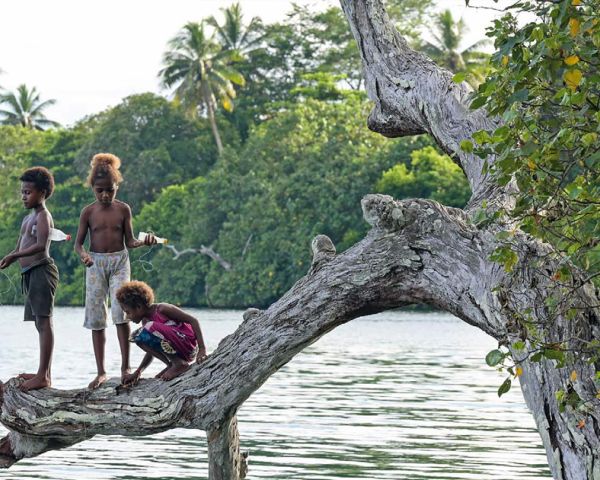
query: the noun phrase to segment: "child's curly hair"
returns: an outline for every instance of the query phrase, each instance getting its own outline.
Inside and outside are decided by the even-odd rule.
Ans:
[[[145,307],[150,307],[154,301],[154,293],[151,287],[147,283],[140,281],[131,281],[125,283],[117,290],[116,295],[117,301],[121,304],[132,308]]]
[[[115,155],[108,153],[99,153],[94,155],[91,161],[91,169],[87,179],[87,184],[92,186],[96,180],[108,177],[114,184],[120,184],[123,180],[122,176],[119,170],[122,161]]]
[[[30,182],[34,184],[37,190],[45,192],[45,199],[48,199],[53,193],[55,184],[53,175],[49,170],[44,167],[38,166],[27,169],[19,179],[23,182]]]

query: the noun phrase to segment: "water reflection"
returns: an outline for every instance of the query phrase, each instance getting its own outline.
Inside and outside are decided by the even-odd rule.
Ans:
[[[483,358],[495,341],[473,328],[448,315],[393,313],[389,312],[346,324],[321,339],[283,368],[243,405],[238,415],[243,449],[250,450],[250,479],[436,479],[486,479],[537,480],[550,477],[540,440],[517,388],[499,400],[495,392],[502,378],[485,365]],[[87,479],[198,479],[207,477],[206,444],[204,432],[178,429],[146,437],[99,436],[62,451],[50,452],[0,472],[0,479],[41,479],[64,480]],[[59,308],[56,317],[55,387],[72,388],[86,385],[95,373],[90,334],[81,327],[82,309]],[[35,369],[37,358],[37,335],[33,327],[20,321],[22,310],[18,307],[0,307],[0,378],[5,379],[19,371]],[[215,348],[221,338],[234,331],[241,318],[241,311],[198,311],[210,350]],[[110,371],[117,374],[120,360],[114,328],[108,334],[107,356]],[[148,376],[159,370],[159,365],[151,365]],[[141,360],[141,353],[134,350],[134,363]]]

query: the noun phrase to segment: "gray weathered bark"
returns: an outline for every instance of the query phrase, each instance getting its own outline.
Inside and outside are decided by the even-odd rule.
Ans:
[[[234,417],[228,421],[223,422],[218,428],[211,430],[207,432],[208,444],[209,470],[209,478],[216,480],[244,480],[247,470],[247,455],[241,452],[239,446],[239,433],[237,427],[237,419]]]
[[[483,173],[482,160],[462,151],[459,147],[461,140],[470,138],[474,131],[497,127],[497,119],[489,118],[483,109],[469,111],[468,85],[454,85],[451,73],[439,68],[424,56],[408,48],[406,41],[393,29],[380,0],[340,0],[360,49],[369,96],[375,106],[369,118],[369,128],[388,136],[398,136],[425,132],[431,134],[441,148],[453,157],[467,175],[473,194],[465,213],[470,216],[484,201],[493,206],[506,206],[513,200],[514,184],[502,189]],[[476,298],[484,318],[482,328],[508,346],[517,339],[527,340],[527,333],[519,320],[528,315],[528,321],[538,326],[546,343],[566,342],[569,348],[578,349],[594,338],[598,338],[598,312],[598,294],[581,274],[567,285],[559,285],[550,278],[560,265],[549,247],[517,233],[512,241],[514,248],[520,252],[515,274],[510,276],[494,270],[483,271],[465,263],[466,275],[458,280],[462,286],[475,281],[483,281],[486,293]],[[549,362],[532,363],[526,358],[523,363],[524,373],[520,380],[524,397],[534,416],[545,447],[553,476],[557,479],[600,479],[600,430],[593,365],[581,361],[558,370]],[[572,319],[550,315],[545,303],[546,298],[558,289],[568,292],[569,306],[581,312]],[[587,410],[560,412],[554,394],[559,389],[576,391],[587,403]],[[497,246],[493,234],[500,226],[493,224],[478,229],[478,236],[489,235],[483,248],[488,253]],[[574,369],[578,380],[569,379],[569,374]],[[493,165],[494,157],[487,157],[486,161]],[[524,353],[513,352],[518,360]]]
[[[450,73],[440,69],[424,56],[412,51],[392,27],[379,0],[342,0],[342,6],[358,42],[365,69],[366,85],[375,107],[369,118],[369,127],[390,137],[427,132],[462,166],[474,193],[465,211],[442,206],[436,202],[416,199],[397,201],[382,195],[368,195],[361,201],[365,220],[373,227],[364,239],[338,256],[329,238],[320,235],[313,243],[313,262],[307,275],[265,311],[249,309],[237,331],[223,340],[206,362],[168,383],[147,379],[130,389],[118,392],[113,383],[92,392],[83,390],[63,391],[51,389],[22,393],[14,379],[4,386],[0,420],[11,431],[0,447],[0,461],[4,466],[48,450],[65,447],[99,434],[146,435],[177,427],[202,429],[208,432],[211,478],[238,479],[241,466],[234,415],[241,404],[275,372],[301,350],[337,326],[359,316],[414,303],[426,303],[452,313],[509,346],[518,339],[529,342],[520,320],[525,311],[540,328],[545,343],[569,341],[572,348],[599,335],[597,312],[587,306],[599,304],[597,293],[578,275],[568,287],[570,304],[581,312],[571,319],[549,316],[544,300],[557,285],[552,276],[560,264],[550,248],[517,231],[512,240],[520,255],[512,275],[488,259],[497,245],[495,234],[501,227],[492,223],[476,225],[470,219],[483,200],[499,205],[512,201],[511,192],[500,188],[482,173],[482,160],[460,151],[458,145],[475,131],[497,125],[482,111],[471,112],[468,107],[468,87],[452,83]],[[550,361],[531,362],[526,357],[521,364],[524,372],[520,379],[524,397],[533,413],[555,478],[566,480],[600,479],[600,428],[593,366],[582,361],[557,370]],[[558,388],[572,389],[588,401],[588,411],[559,411],[554,394]],[[579,374],[576,381],[569,376],[573,369]]]

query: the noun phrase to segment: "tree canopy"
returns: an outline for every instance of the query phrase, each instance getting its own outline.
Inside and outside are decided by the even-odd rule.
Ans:
[[[458,206],[464,205],[469,191],[462,172],[424,138],[389,141],[363,130],[361,112],[368,108],[356,45],[339,7],[314,11],[295,5],[284,21],[266,25],[257,18],[245,19],[240,4],[233,4],[218,15],[185,26],[168,46],[161,78],[179,93],[172,101],[151,93],[131,95],[115,106],[81,120],[74,127],[34,133],[14,127],[0,127],[0,170],[2,213],[2,249],[12,250],[23,211],[16,195],[20,170],[36,164],[48,165],[57,177],[57,189],[49,204],[58,227],[74,234],[80,210],[94,199],[84,182],[92,155],[106,150],[121,157],[124,181],[117,196],[132,206],[136,230],[151,230],[170,239],[177,250],[211,248],[232,266],[229,271],[204,254],[186,253],[176,258],[172,250],[160,247],[132,252],[133,277],[147,279],[165,301],[194,306],[212,305],[221,306],[267,305],[287,289],[306,269],[306,245],[317,232],[329,235],[341,251],[354,243],[368,228],[357,209],[361,197],[375,190],[402,198],[425,195]],[[80,304],[83,270],[68,244],[52,244],[62,278],[57,303]],[[419,30],[433,10],[433,1],[387,1],[394,23],[418,46]],[[13,284],[0,275],[0,302],[20,302],[16,276],[11,272]],[[215,118],[210,117],[200,94],[203,81],[210,81]],[[216,107],[221,87],[236,97],[234,111]],[[215,125],[223,145],[221,156],[214,140]],[[210,63],[211,72],[201,68],[200,60]],[[238,80],[230,85],[224,81],[232,75]],[[189,115],[190,108],[200,115]]]
[[[0,123],[10,125],[19,125],[27,128],[34,129],[43,130],[49,127],[55,127],[60,126],[58,122],[48,119],[43,111],[57,102],[53,99],[42,101],[35,87],[29,88],[24,84],[20,84],[17,88],[16,92],[10,92],[0,93]]]

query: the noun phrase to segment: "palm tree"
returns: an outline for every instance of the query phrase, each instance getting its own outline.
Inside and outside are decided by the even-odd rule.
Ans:
[[[455,73],[462,71],[469,71],[478,81],[482,80],[485,67],[489,55],[478,50],[490,42],[484,39],[476,42],[464,49],[460,49],[461,44],[468,29],[462,18],[455,22],[450,10],[446,10],[437,15],[434,21],[435,31],[430,32],[434,39],[434,43],[424,41],[422,49],[428,55],[437,63]]]
[[[233,84],[244,85],[245,81],[241,73],[231,67],[232,62],[236,61],[236,55],[221,47],[206,35],[204,23],[191,23],[186,24],[183,28],[169,43],[170,50],[165,53],[163,59],[164,68],[159,72],[162,85],[168,88],[175,86],[175,97],[192,112],[196,115],[200,107],[204,107],[210,123],[219,154],[222,153],[223,148],[216,121],[217,99],[226,111],[231,111],[236,94]]]
[[[27,128],[42,130],[49,127],[56,127],[61,125],[58,122],[47,119],[43,111],[48,107],[55,104],[56,100],[52,99],[44,101],[40,101],[40,96],[35,87],[28,89],[27,85],[21,84],[15,93],[11,92],[5,93],[0,95],[0,106],[6,105],[5,109],[0,109],[0,122],[4,124],[13,125],[20,125]]]
[[[235,51],[244,56],[256,48],[261,39],[262,20],[258,17],[253,17],[247,25],[244,25],[243,19],[243,15],[240,2],[232,4],[229,8],[221,8],[224,18],[224,22],[221,26],[213,15],[206,22],[215,29],[217,42],[221,45],[223,49],[230,51]]]

